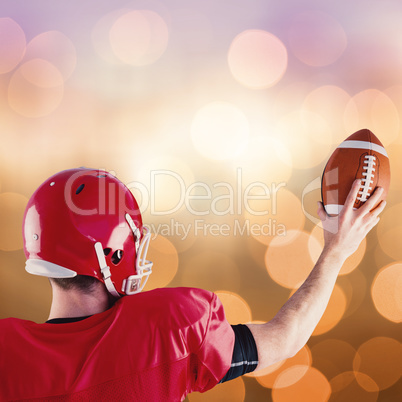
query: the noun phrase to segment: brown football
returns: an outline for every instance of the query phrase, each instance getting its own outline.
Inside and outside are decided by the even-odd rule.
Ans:
[[[352,185],[354,179],[362,179],[362,184],[357,197],[355,201],[354,208],[358,208],[364,204],[377,187],[383,187],[384,191],[381,197],[381,200],[385,199],[388,192],[390,181],[390,167],[388,155],[384,147],[378,138],[369,129],[363,129],[356,132],[344,140],[335,150],[328,161],[323,172],[321,189],[322,195],[322,200],[327,213],[333,216],[339,214],[343,207]]]

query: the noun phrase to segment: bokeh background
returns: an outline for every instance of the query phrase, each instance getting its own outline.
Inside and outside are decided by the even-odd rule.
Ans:
[[[402,110],[402,3],[396,0],[339,2],[248,0],[84,1],[1,1],[0,12],[0,318],[14,316],[43,323],[47,317],[51,296],[47,280],[25,274],[21,230],[23,211],[30,195],[42,181],[59,170],[83,165],[112,171],[131,188],[143,207],[145,221],[156,235],[149,251],[155,270],[146,288],[166,286],[196,286],[217,292],[226,308],[229,322],[269,321],[311,270],[323,244],[322,231],[317,223],[316,201],[320,199],[319,178],[329,156],[342,140],[358,129],[369,128],[380,138],[389,153],[392,175],[388,204],[380,222],[345,265],[334,290],[329,306],[308,344],[296,356],[265,371],[221,385],[206,394],[191,394],[188,401],[398,401],[402,394],[402,202]]]

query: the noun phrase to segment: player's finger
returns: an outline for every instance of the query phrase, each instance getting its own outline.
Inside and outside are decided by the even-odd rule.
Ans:
[[[377,224],[380,218],[379,219],[379,214],[383,211],[386,205],[386,201],[382,200],[375,208],[365,215],[363,216],[362,221],[363,224],[366,228],[366,234]]]
[[[350,210],[352,209],[357,196],[360,188],[361,186],[361,181],[362,180],[358,179],[353,182],[353,183],[350,191],[346,199],[343,210]]]
[[[371,212],[374,216],[378,216],[384,209],[386,205],[387,204],[385,200],[382,200]]]
[[[374,192],[359,210],[360,215],[363,215],[369,212],[375,207],[384,191],[382,187],[378,187]]]
[[[364,220],[367,222],[371,220],[375,220],[384,209],[386,205],[386,201],[384,200],[382,200],[376,207],[367,214]]]

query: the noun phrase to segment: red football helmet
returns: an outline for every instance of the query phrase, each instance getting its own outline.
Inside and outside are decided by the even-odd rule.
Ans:
[[[145,260],[151,236],[143,225],[138,205],[130,190],[115,177],[106,171],[83,168],[61,171],[47,180],[35,191],[29,201],[25,212],[23,224],[24,250],[27,259],[25,268],[29,273],[54,278],[69,278],[77,275],[85,275],[95,277],[104,283],[111,294],[116,297],[137,293],[142,290],[152,270],[152,262]]]

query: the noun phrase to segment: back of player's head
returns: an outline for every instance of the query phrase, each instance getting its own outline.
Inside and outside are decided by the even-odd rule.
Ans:
[[[95,292],[101,283],[99,280],[91,276],[81,275],[76,275],[75,277],[69,278],[49,278],[51,284],[56,286],[60,289],[67,291],[73,290],[78,291],[84,294],[91,294]]]
[[[138,205],[130,190],[114,176],[102,170],[79,168],[62,171],[47,179],[34,193],[29,201],[25,212],[23,226],[24,251],[27,258],[26,269],[29,273],[54,278],[71,278],[77,275],[84,275],[93,277],[104,283],[110,293],[114,296],[137,293],[142,290],[149,275],[152,271],[152,263],[145,259],[150,239],[150,235],[143,225]]]

